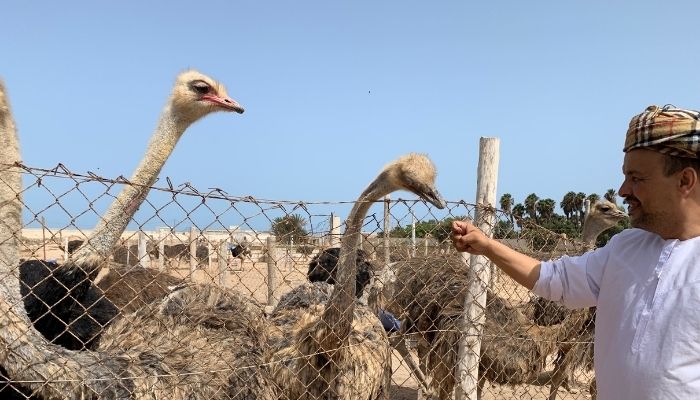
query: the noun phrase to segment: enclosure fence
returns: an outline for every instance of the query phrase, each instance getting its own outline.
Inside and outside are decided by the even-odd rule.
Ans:
[[[378,397],[397,399],[452,398],[459,385],[459,345],[472,322],[465,317],[473,302],[468,289],[477,277],[466,256],[455,251],[449,238],[452,220],[474,219],[478,205],[450,200],[442,211],[419,200],[401,199],[402,192],[373,205],[363,222],[360,249],[352,256],[358,272],[352,282],[356,297],[339,320],[350,319],[350,333],[339,336],[331,350],[318,343],[319,353],[309,352],[307,344],[337,327],[320,324],[328,309],[341,304],[332,292],[340,280],[338,250],[352,201],[283,201],[234,196],[221,189],[202,190],[189,185],[155,184],[110,255],[93,273],[76,274],[73,253],[87,241],[101,215],[128,181],[72,172],[64,164],[48,170],[19,164],[23,177],[23,229],[16,233],[21,259],[1,276],[2,282],[19,281],[22,304],[16,304],[46,341],[72,351],[98,355],[97,360],[116,360],[133,374],[114,374],[106,392],[94,393],[97,398],[120,398],[118,386],[134,398],[148,397],[148,393],[169,393],[170,398],[299,398],[287,391],[302,386],[306,398],[368,398],[372,380],[383,381]],[[561,399],[587,399],[592,378],[592,310],[568,311],[555,304],[535,297],[494,267],[487,282],[480,282],[487,305],[477,310],[482,319],[478,360],[481,398],[544,399],[552,392]],[[584,252],[584,244],[499,209],[482,209],[494,217],[491,227],[495,238],[540,260]],[[32,364],[8,373],[8,363],[21,361],[24,350],[3,336],[3,354],[18,353],[1,361],[0,398],[43,398],[45,383],[66,379],[59,364],[43,382],[28,378]],[[351,373],[366,377],[354,382],[346,377]],[[267,393],[251,397],[257,386]]]

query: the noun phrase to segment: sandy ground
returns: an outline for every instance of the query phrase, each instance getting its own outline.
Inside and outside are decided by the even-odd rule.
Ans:
[[[268,306],[281,296],[305,280],[309,258],[296,253],[288,254],[278,252],[272,270],[274,274],[274,291],[270,292],[268,285],[268,263],[262,253],[256,251],[242,262],[236,259],[228,258],[223,271],[225,286],[249,295],[261,303]],[[398,353],[394,351],[391,398],[398,400],[414,400],[425,399],[419,392],[417,383]],[[209,264],[197,266],[193,271],[187,260],[171,265],[163,265],[168,273],[198,282],[218,284],[222,281],[219,263],[215,255]],[[509,386],[491,385],[487,383],[484,388],[483,399],[487,400],[504,399],[547,399],[549,387],[527,385]],[[494,278],[497,291],[512,303],[516,303],[527,300],[528,292],[506,277],[499,275]],[[580,399],[591,399],[587,389],[590,377],[580,374],[578,380],[578,393],[569,393],[561,387],[558,398],[567,400]],[[48,258],[63,259],[63,253],[55,246],[47,246],[46,253]],[[157,260],[152,260],[152,268],[159,265]],[[35,251],[35,255],[43,253],[43,248],[41,252]]]

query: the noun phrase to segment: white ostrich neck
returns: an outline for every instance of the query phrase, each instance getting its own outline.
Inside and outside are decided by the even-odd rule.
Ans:
[[[178,122],[169,104],[162,113],[158,126],[151,139],[144,158],[143,158],[130,179],[131,184],[125,184],[122,190],[112,203],[109,208],[94,229],[87,242],[75,255],[76,261],[92,255],[104,258],[108,256],[127,226],[129,222],[145,199],[150,189],[155,182],[163,166],[175,147],[182,134],[189,124]]]
[[[341,247],[334,290],[325,308],[322,319],[328,328],[324,350],[330,350],[339,346],[348,336],[352,325],[354,311],[356,291],[356,276],[357,272],[356,253],[361,244],[361,229],[364,218],[372,204],[378,197],[368,196],[366,190],[353,207],[346,222],[346,229],[341,240]]]
[[[21,175],[19,169],[10,165],[21,160],[18,137],[13,119],[8,105],[4,103],[4,96],[3,89],[0,83],[0,221],[0,267],[4,271],[2,276],[11,276],[15,274],[5,273],[15,269],[19,261],[19,241],[22,227],[21,216],[22,209],[21,196],[22,190]],[[4,281],[17,281],[12,279],[4,279]]]
[[[582,233],[582,239],[587,245],[591,246],[595,245],[598,236],[604,231],[610,227],[603,221],[590,217],[590,215],[587,215],[584,221]]]

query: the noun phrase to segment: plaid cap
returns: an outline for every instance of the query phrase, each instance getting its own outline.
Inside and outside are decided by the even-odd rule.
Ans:
[[[623,150],[624,152],[639,148],[645,148],[673,156],[692,158],[700,158],[700,112],[692,110],[681,109],[668,105],[662,108],[652,105],[640,114],[633,117],[630,122]]]

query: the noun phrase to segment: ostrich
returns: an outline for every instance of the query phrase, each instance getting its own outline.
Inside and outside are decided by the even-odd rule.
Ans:
[[[336,275],[337,265],[340,255],[340,247],[334,247],[325,249],[313,257],[309,263],[307,277],[310,282],[326,282],[333,285],[336,283]],[[355,262],[357,266],[356,283],[356,290],[355,288],[356,297],[361,297],[365,286],[370,283],[371,275],[375,268],[368,259],[367,253],[361,249],[357,249]]]
[[[460,336],[464,301],[467,294],[466,290],[472,278],[471,272],[466,269],[460,255],[417,257],[406,261],[394,263],[383,270],[380,279],[372,290],[378,293],[378,301],[402,319],[402,333],[419,333],[418,356],[427,363],[425,373],[430,379],[430,383],[424,382],[440,399],[451,398],[455,383],[457,346]],[[527,318],[521,311],[508,305],[494,294],[490,292],[487,298],[486,320],[480,365],[483,377],[495,383],[537,383],[541,381],[538,375],[544,367],[543,361],[546,356],[558,350],[554,345],[558,342],[575,339],[590,316],[588,310],[569,311],[552,327],[540,327]],[[593,205],[584,226],[585,249],[588,249],[598,235],[618,222],[627,215],[607,200]],[[524,339],[516,344],[501,338],[504,326],[515,336]],[[421,371],[414,371],[420,379]],[[485,382],[481,379],[479,388]]]
[[[239,244],[233,245],[229,245],[229,249],[231,252],[233,258],[239,258],[242,262],[246,256],[249,257],[253,254],[248,244],[247,239],[244,238],[243,242]]]
[[[73,240],[69,240],[67,244],[67,248],[65,248],[61,245],[58,246],[61,251],[67,251],[68,254],[73,254],[75,250],[77,250],[84,242],[85,241],[79,239],[75,239]]]
[[[592,367],[593,344],[593,335],[595,316],[595,307],[591,307],[588,311],[583,325],[580,330],[576,339],[561,344],[555,363],[554,370],[543,374],[537,381],[551,382],[549,400],[555,400],[559,386],[564,385],[566,389],[571,390],[571,385],[574,381],[573,373],[575,368],[579,366],[584,366],[588,369]],[[581,254],[594,248],[599,235],[627,217],[626,213],[618,208],[616,204],[604,199],[591,203],[584,218],[582,237],[583,246],[573,253]],[[556,303],[542,298],[537,297],[530,302],[533,306],[534,312],[533,319],[536,324],[545,326],[558,323],[568,317],[571,311]]]
[[[21,230],[22,226],[21,216],[22,204],[21,199],[22,187],[20,169],[12,165],[20,161],[19,142],[4,86],[0,81],[0,225],[0,277],[0,308],[0,376],[25,381],[21,387],[12,382],[5,382],[0,389],[3,398],[25,398],[34,395],[45,398],[91,398],[99,395],[105,398],[128,398],[130,391],[126,381],[108,381],[124,373],[123,363],[127,360],[119,357],[107,359],[89,352],[71,352],[62,347],[48,343],[44,337],[35,330],[26,314],[20,293],[19,279],[15,279],[19,262]],[[64,379],[57,380],[57,375]]]
[[[269,318],[272,325],[268,361],[277,384],[285,389],[289,398],[300,399],[332,398],[337,399],[374,399],[388,396],[390,369],[390,348],[387,337],[375,314],[366,307],[360,305],[355,298],[357,266],[356,254],[360,245],[362,221],[372,203],[390,192],[402,189],[411,191],[438,208],[444,208],[445,204],[434,186],[435,168],[427,157],[417,154],[409,154],[389,164],[363,192],[350,212],[341,244],[339,266],[333,287],[326,282],[308,283],[298,287],[283,297]]]
[[[191,124],[208,114],[217,111],[243,112],[243,108],[227,96],[225,87],[193,69],[180,74],[177,78],[171,95],[161,115],[158,126],[152,136],[145,156],[133,174],[130,185],[126,185],[115,199],[84,244],[76,250],[69,261],[61,266],[39,260],[26,261],[20,265],[21,289],[27,311],[36,328],[50,340],[69,349],[91,348],[103,327],[116,316],[117,310],[93,283],[128,223],[141,204],[182,134]]]
[[[0,356],[5,367],[0,374],[23,382],[32,396],[39,398],[93,398],[118,399],[127,398],[209,399],[213,398],[274,400],[280,397],[267,372],[261,369],[263,345],[266,341],[266,320],[259,305],[235,293],[225,292],[214,287],[180,286],[163,299],[112,323],[95,351],[74,352],[50,343],[35,331],[22,306],[17,279],[1,279],[0,287]],[[12,163],[19,160],[17,140],[8,107],[4,103],[4,93],[0,84],[0,175],[0,220],[5,225],[0,231],[0,275],[17,276],[13,273],[19,259],[18,236],[21,231],[21,185],[19,169],[12,170]],[[224,346],[212,353],[211,345]]]
[[[77,251],[72,259],[61,266],[36,260],[20,264],[20,279],[25,308],[33,324],[47,339],[71,349],[94,348],[96,338],[103,328],[117,313],[116,309],[91,282],[101,267],[105,265],[104,261],[138,207],[145,197],[165,161],[186,128],[204,115],[218,110],[243,112],[242,108],[227,96],[224,87],[199,72],[190,70],[179,75],[169,101],[161,117],[159,126],[151,140],[146,158],[141,162],[132,179],[133,186],[125,186],[84,246]],[[65,364],[75,366],[74,371],[79,371],[79,363],[69,360]],[[87,386],[79,379],[74,379],[78,386]],[[52,347],[51,356],[56,356],[56,349]],[[56,374],[42,374],[45,378]],[[117,390],[121,385],[117,385],[111,391]],[[94,360],[83,365],[95,364]],[[40,342],[34,345],[42,349]],[[45,393],[51,393],[47,386]],[[91,354],[88,359],[96,357]],[[95,371],[102,374],[107,372]]]

